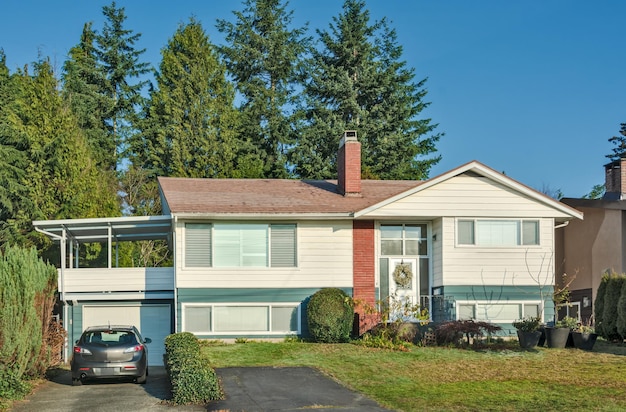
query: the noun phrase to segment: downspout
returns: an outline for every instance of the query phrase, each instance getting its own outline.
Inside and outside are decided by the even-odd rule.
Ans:
[[[173,226],[172,235],[173,264],[174,272],[174,286],[173,290],[174,296],[174,333],[178,333],[178,309],[177,286],[177,246],[176,242],[177,236],[177,224],[178,220],[177,216],[172,216],[172,221]]]

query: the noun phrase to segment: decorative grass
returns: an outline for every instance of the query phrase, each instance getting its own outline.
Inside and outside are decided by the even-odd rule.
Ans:
[[[386,408],[404,411],[499,411],[503,410],[526,411],[558,411],[569,410],[626,411],[626,346],[609,344],[599,340],[593,352],[586,352],[575,349],[551,349],[521,350],[514,344],[492,349],[477,350],[435,347],[413,347],[409,352],[397,352],[347,344],[322,344],[291,342],[280,343],[252,342],[226,345],[213,342],[202,347],[214,367],[271,366],[308,366],[316,368],[345,385],[370,397]]]

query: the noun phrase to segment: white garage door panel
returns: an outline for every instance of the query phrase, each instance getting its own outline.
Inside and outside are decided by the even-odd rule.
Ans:
[[[148,364],[159,366],[163,365],[164,343],[166,336],[170,334],[170,327],[171,309],[170,305],[165,304],[161,305],[153,304],[151,305],[87,305],[83,306],[83,329],[90,326],[109,325],[133,325],[137,327],[143,336],[152,339],[152,343],[148,344]]]

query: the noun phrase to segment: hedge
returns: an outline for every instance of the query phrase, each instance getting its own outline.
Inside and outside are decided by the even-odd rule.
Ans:
[[[212,400],[223,399],[223,394],[216,373],[207,360],[201,354],[199,341],[192,333],[182,332],[167,336],[165,340],[165,353],[164,358],[165,366],[169,376],[172,390],[172,402],[177,405],[190,404],[205,404]]]

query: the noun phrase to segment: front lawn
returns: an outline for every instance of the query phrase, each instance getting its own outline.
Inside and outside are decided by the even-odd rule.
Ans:
[[[436,347],[412,347],[409,352],[398,352],[364,347],[351,344],[324,344],[293,342],[278,343],[250,342],[233,344],[205,343],[202,348],[214,367],[271,366],[310,366],[318,369],[349,387],[361,392],[387,408],[404,411],[445,410],[451,411],[474,410],[558,411],[569,410],[626,411],[626,346],[611,345],[599,340],[591,353],[573,349],[554,349],[540,348],[530,351],[521,351],[514,345],[496,350],[472,350]]]

